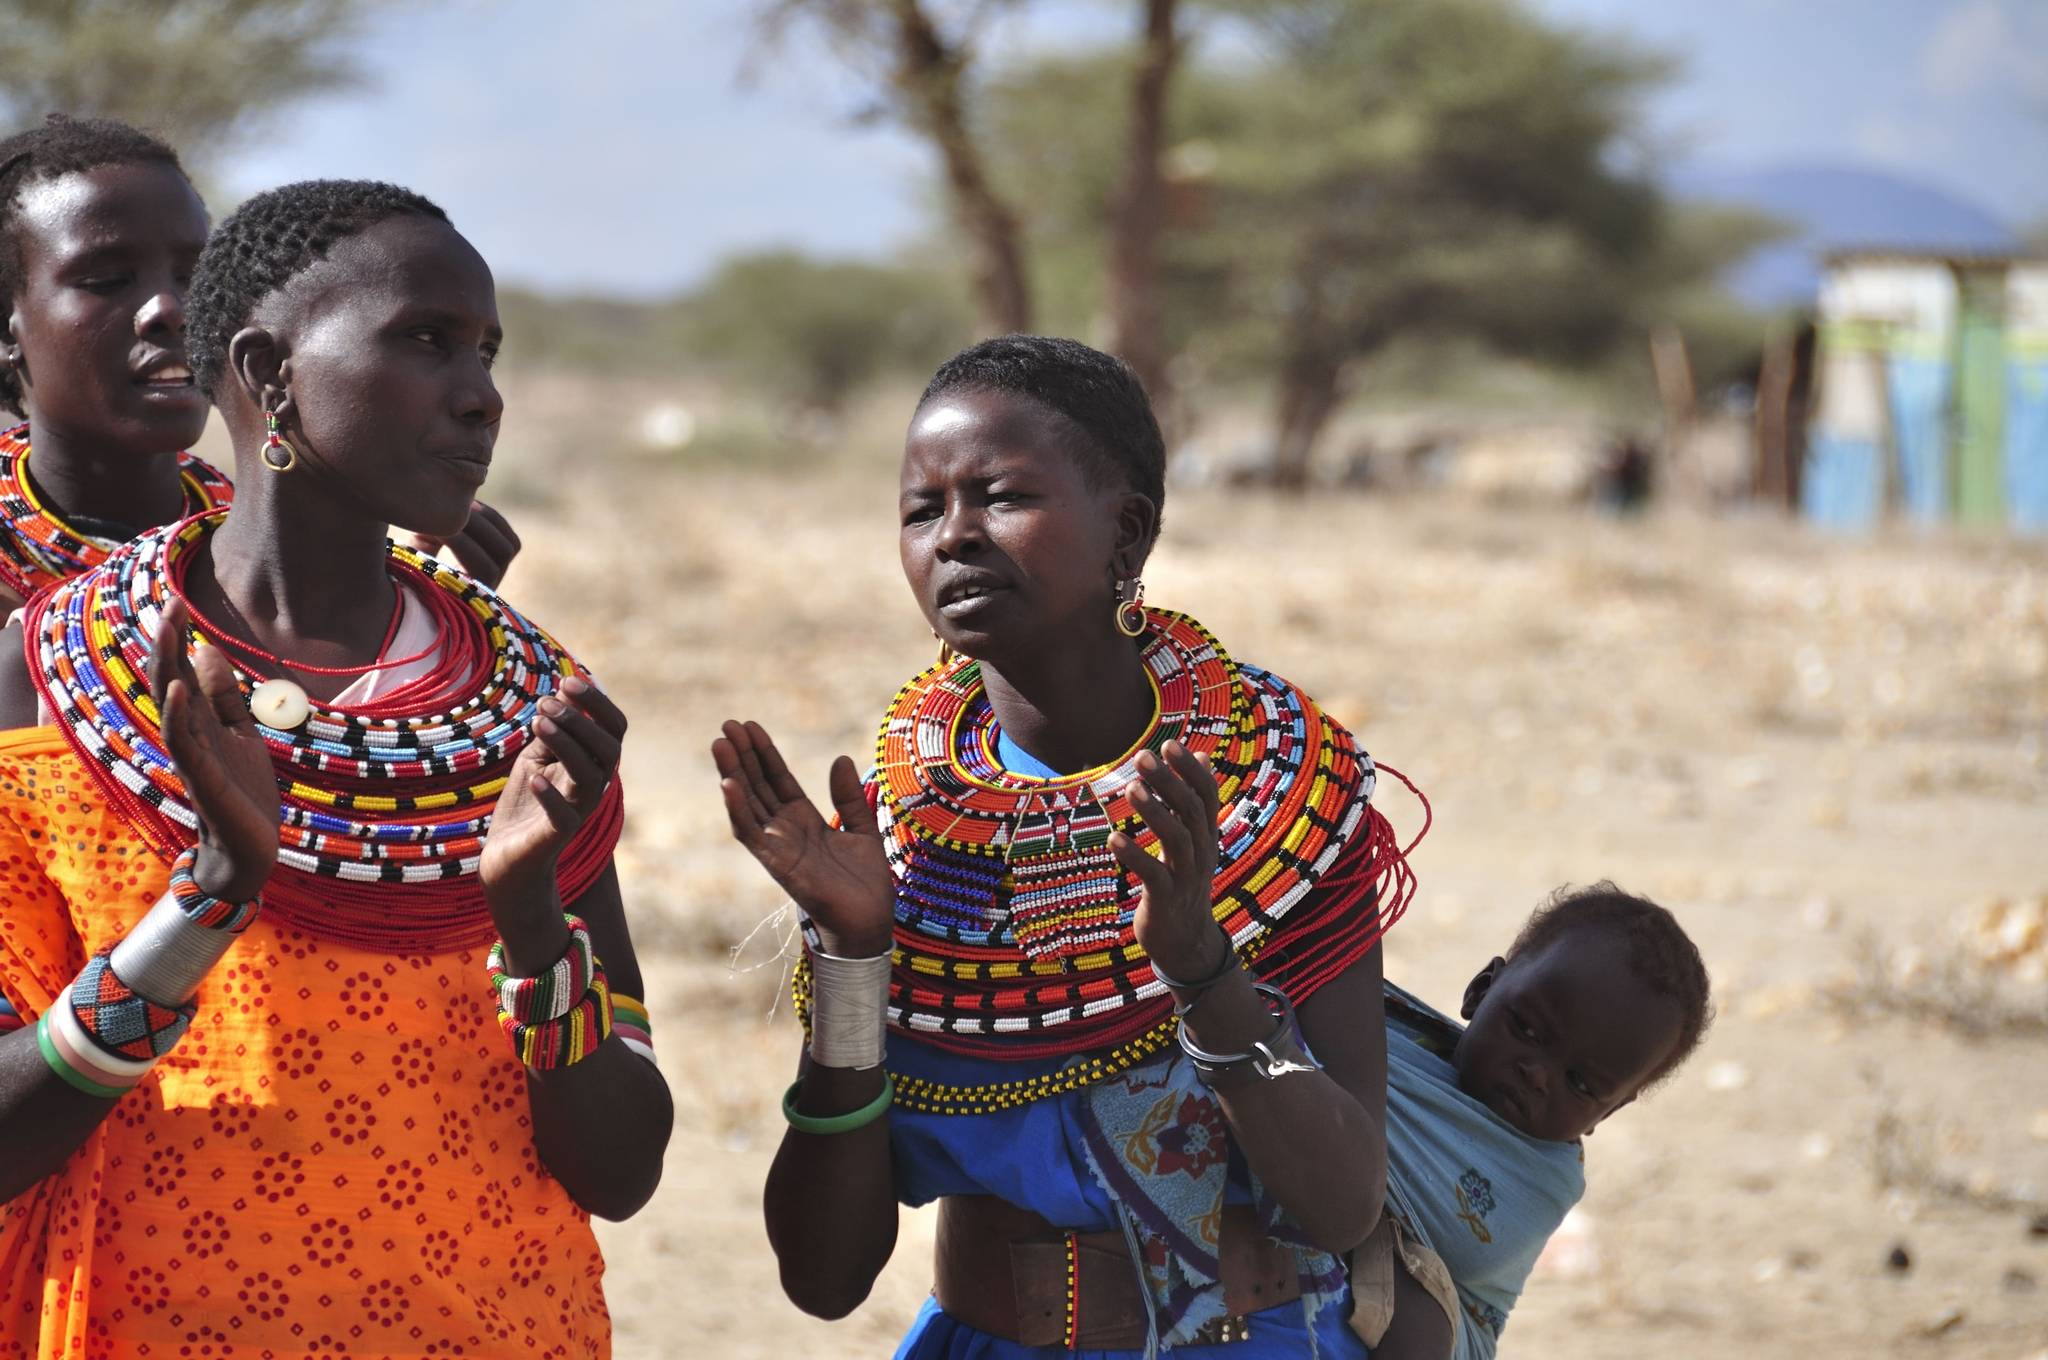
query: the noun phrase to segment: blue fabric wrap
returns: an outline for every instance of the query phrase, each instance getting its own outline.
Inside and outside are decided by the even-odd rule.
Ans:
[[[1398,987],[1388,984],[1388,1106],[1389,1199],[1397,1213],[1442,1260],[1456,1284],[1465,1314],[1455,1360],[1483,1360],[1494,1355],[1499,1335],[1547,1240],[1585,1191],[1582,1150],[1578,1144],[1544,1141],[1525,1135],[1457,1086],[1455,1070],[1445,1055],[1459,1027]]]
[[[892,1149],[898,1198],[908,1205],[921,1205],[948,1194],[991,1194],[1036,1213],[1064,1229],[1087,1232],[1114,1231],[1120,1227],[1116,1207],[1089,1169],[1083,1130],[1088,1092],[1083,1089],[979,1116],[921,1114],[899,1107],[891,1112]],[[1369,1350],[1347,1327],[1348,1297],[1317,1314],[1312,1341],[1301,1304],[1292,1303],[1251,1315],[1251,1340],[1215,1346],[1179,1346],[1169,1351],[1174,1357],[1216,1357],[1220,1360],[1296,1360],[1314,1354],[1329,1360],[1365,1360]],[[1066,1352],[1027,1347],[977,1331],[927,1304],[896,1353],[899,1360],[1021,1360]],[[1023,1078],[1060,1067],[1060,1062],[997,1063],[945,1053],[892,1030],[888,1037],[888,1068],[894,1073],[962,1085]],[[1093,1360],[1139,1360],[1141,1350],[1080,1352]],[[1249,1202],[1248,1190],[1234,1179],[1225,1196],[1231,1202]]]

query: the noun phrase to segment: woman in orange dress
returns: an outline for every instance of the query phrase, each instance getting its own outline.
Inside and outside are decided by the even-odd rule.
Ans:
[[[491,272],[435,205],[390,185],[319,181],[259,194],[214,233],[192,282],[190,352],[196,379],[224,413],[243,490],[232,508],[149,532],[31,605],[23,671],[57,722],[0,737],[0,987],[15,1027],[0,1040],[0,1354],[36,1356],[605,1356],[610,1332],[589,1216],[626,1217],[653,1193],[673,1112],[648,1044],[640,981],[611,860],[622,813],[615,772],[625,719],[555,640],[482,585],[384,537],[387,523],[439,538],[460,530],[488,464],[503,406],[488,371],[500,341]]]

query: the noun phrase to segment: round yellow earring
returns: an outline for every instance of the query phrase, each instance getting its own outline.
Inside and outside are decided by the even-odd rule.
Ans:
[[[1147,627],[1147,616],[1143,605],[1144,589],[1142,578],[1129,581],[1121,581],[1117,583],[1114,621],[1117,628],[1125,636],[1135,638],[1143,635]],[[1133,588],[1129,598],[1125,598],[1124,590],[1127,585]]]
[[[269,470],[279,473],[289,472],[297,465],[298,457],[295,447],[282,436],[276,411],[266,411],[267,432],[266,441],[261,452],[262,461]]]

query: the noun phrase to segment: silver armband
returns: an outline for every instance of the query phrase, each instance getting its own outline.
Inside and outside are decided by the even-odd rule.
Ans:
[[[229,930],[197,925],[171,894],[167,892],[113,950],[110,962],[117,976],[139,995],[166,1006],[181,1006],[196,993],[202,981],[233,944],[238,935]]]
[[[888,991],[892,962],[888,952],[871,958],[843,959],[814,948],[810,955],[814,990],[809,1050],[812,1061],[821,1067],[864,1069],[878,1067],[884,1060]]]

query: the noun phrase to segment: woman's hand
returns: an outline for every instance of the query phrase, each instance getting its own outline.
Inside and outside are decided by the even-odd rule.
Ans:
[[[558,693],[540,701],[531,739],[517,758],[497,802],[478,869],[486,897],[503,930],[508,915],[527,910],[543,915],[560,911],[554,871],[561,851],[600,802],[617,768],[628,721],[622,711],[592,682],[577,675],[566,680]]]
[[[1111,835],[1110,846],[1117,859],[1140,879],[1143,894],[1134,920],[1135,938],[1155,965],[1169,976],[1192,980],[1213,972],[1222,962],[1220,950],[1230,948],[1215,923],[1211,895],[1219,851],[1217,783],[1211,766],[1177,741],[1168,741],[1160,753],[1142,752],[1136,761],[1141,778],[1131,788],[1132,803],[1157,840],[1161,854],[1156,858],[1122,832]]]
[[[475,501],[467,524],[459,534],[445,541],[418,534],[410,535],[413,546],[429,556],[435,556],[445,545],[468,575],[495,589],[500,585],[521,548],[521,540],[502,513],[480,501]]]
[[[829,792],[841,825],[835,829],[824,820],[790,772],[766,731],[757,723],[726,722],[711,748],[733,833],[816,926],[826,952],[843,957],[872,957],[890,950],[893,934],[894,879],[885,856],[882,837],[851,758],[841,755],[830,768]]]
[[[280,806],[272,759],[242,696],[227,658],[214,646],[201,647],[195,659],[186,652],[189,616],[183,601],[174,601],[163,614],[149,661],[151,692],[158,710],[164,744],[199,821],[195,880],[206,893],[225,901],[245,902],[257,896],[277,862]]]

